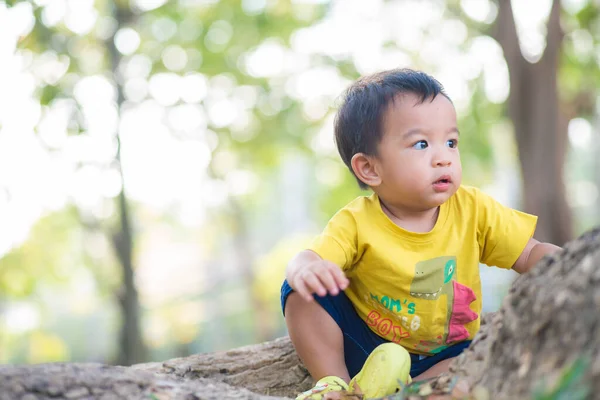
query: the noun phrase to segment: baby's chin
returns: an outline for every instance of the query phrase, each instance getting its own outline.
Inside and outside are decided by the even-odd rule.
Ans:
[[[446,202],[457,192],[458,188],[456,185],[447,191],[441,192],[435,192],[433,195],[426,199],[423,199],[424,204],[431,208],[438,207]]]
[[[453,183],[452,187],[448,190],[443,192],[436,192],[432,189],[428,188],[422,188],[418,191],[412,193],[412,197],[404,192],[402,196],[397,192],[390,196],[389,193],[383,193],[374,190],[384,203],[409,210],[418,211],[426,211],[440,206],[449,200],[457,191],[459,186]]]

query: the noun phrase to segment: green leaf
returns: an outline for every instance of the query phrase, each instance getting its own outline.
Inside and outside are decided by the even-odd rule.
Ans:
[[[534,400],[584,400],[588,398],[591,392],[591,388],[588,382],[584,382],[584,376],[590,364],[590,357],[586,355],[578,358],[569,366],[564,369],[557,382],[549,388],[546,385],[545,379],[541,384],[534,392]]]
[[[61,90],[58,86],[52,85],[46,85],[40,88],[40,103],[43,105],[49,105],[56,97],[60,96],[62,91]]]

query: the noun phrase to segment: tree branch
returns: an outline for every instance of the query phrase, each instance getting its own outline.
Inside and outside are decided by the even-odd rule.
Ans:
[[[522,65],[527,62],[522,55],[519,45],[519,43],[517,31],[511,4],[511,0],[498,0],[498,14],[495,26],[492,32],[492,37],[499,43],[502,48],[508,65],[513,66]]]
[[[544,62],[558,63],[558,58],[560,51],[564,33],[560,24],[560,17],[561,11],[560,0],[553,0],[552,6],[547,25],[547,31],[546,48],[543,55],[542,60]]]

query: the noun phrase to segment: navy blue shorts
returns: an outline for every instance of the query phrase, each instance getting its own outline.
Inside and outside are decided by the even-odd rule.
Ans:
[[[370,353],[379,345],[389,341],[374,333],[358,315],[353,305],[343,291],[336,296],[327,295],[323,297],[316,295],[313,298],[329,313],[339,326],[344,336],[344,351],[346,366],[351,377],[356,375],[361,369]],[[410,376],[416,377],[430,368],[434,365],[443,360],[457,356],[461,353],[470,345],[471,341],[462,341],[432,356],[421,356],[411,353],[411,367]],[[293,290],[285,280],[281,288],[281,306],[284,313],[287,298]]]

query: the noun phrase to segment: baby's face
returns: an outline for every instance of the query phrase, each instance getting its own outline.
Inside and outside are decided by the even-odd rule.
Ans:
[[[455,109],[451,102],[443,95],[438,95],[432,102],[430,98],[421,104],[415,95],[408,94],[397,98],[389,107],[384,117],[382,139],[378,146],[377,162],[381,179],[381,184],[373,188],[383,199],[399,207],[406,207],[413,210],[424,210],[439,206],[450,198],[460,186],[462,178],[462,171],[458,147],[459,136]]]

